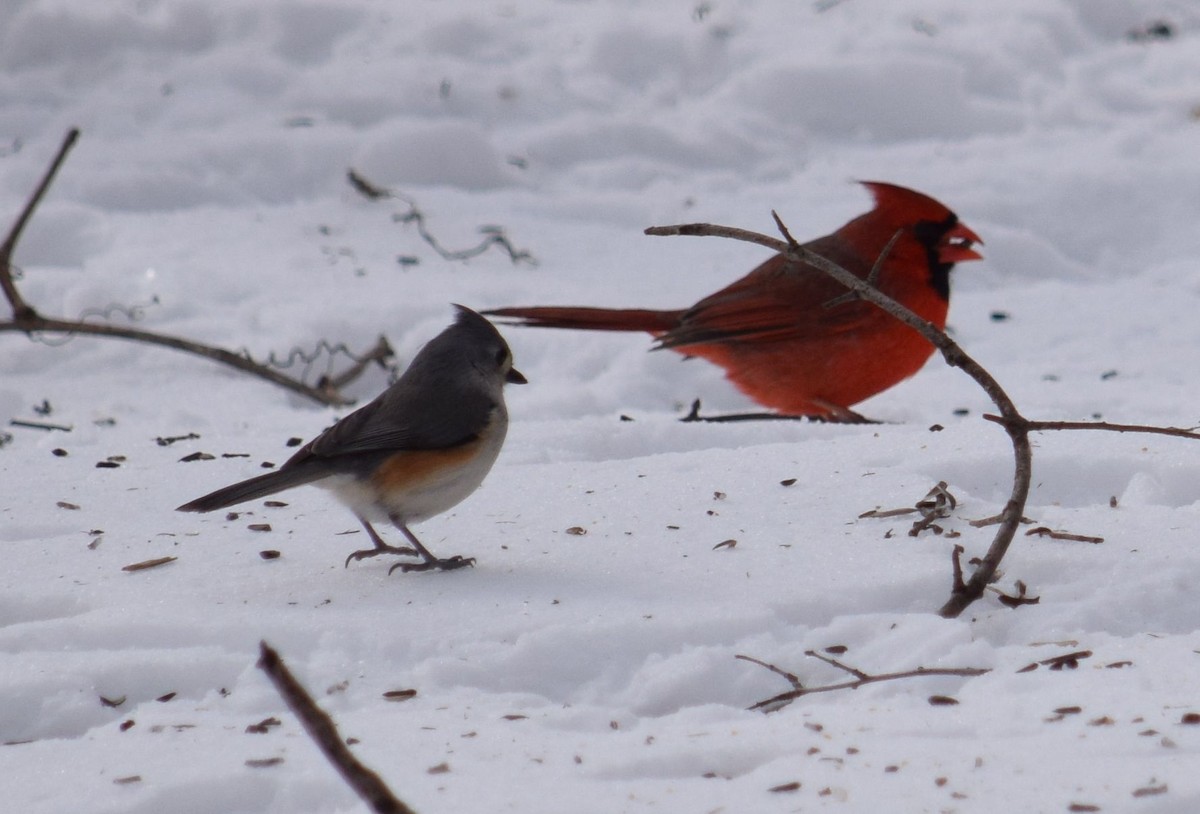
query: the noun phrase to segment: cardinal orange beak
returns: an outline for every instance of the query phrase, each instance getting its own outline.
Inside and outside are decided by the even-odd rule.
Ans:
[[[938,250],[938,255],[941,262],[950,264],[967,261],[984,259],[973,247],[974,243],[982,246],[983,242],[974,231],[962,223],[958,223],[950,230],[946,234]]]

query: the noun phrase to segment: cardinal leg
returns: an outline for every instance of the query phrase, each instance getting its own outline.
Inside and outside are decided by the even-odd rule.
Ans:
[[[700,410],[701,402],[697,398],[692,404],[689,413],[679,420],[684,423],[700,422],[713,423],[723,423],[747,421],[807,421],[819,423],[835,423],[872,424],[879,423],[847,408],[828,405],[829,413],[818,415],[794,415],[764,412],[709,415],[701,415]]]

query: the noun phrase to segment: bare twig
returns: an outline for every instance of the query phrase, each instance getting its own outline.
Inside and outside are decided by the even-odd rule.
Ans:
[[[773,712],[799,698],[812,694],[858,688],[867,684],[912,678],[932,676],[946,676],[975,677],[991,671],[986,668],[917,668],[912,670],[873,675],[809,649],[805,655],[822,661],[853,676],[853,680],[833,684],[804,688],[796,675],[770,664],[748,656],[737,654],[736,658],[759,665],[788,680],[793,689],[754,704],[749,709]]]
[[[884,262],[890,253],[895,244],[903,234],[903,230],[897,230],[892,236],[877,257],[866,279],[870,285],[878,287],[878,281]],[[847,292],[823,304],[825,309],[831,309],[839,305],[858,299],[858,295],[853,292]],[[777,224],[781,225],[779,217],[774,211],[772,212]],[[794,244],[794,240],[789,236],[789,242]]]
[[[895,517],[914,513],[918,511],[915,507],[902,507],[897,509],[884,510],[876,509],[868,510],[858,515],[858,519],[865,519],[869,518],[880,519]]]
[[[43,317],[35,313],[31,318],[0,321],[0,332],[47,333],[58,333],[70,335],[86,335],[125,339],[172,348],[217,362],[264,379],[305,397],[326,405],[345,405],[352,402],[334,390],[311,386],[255,361],[244,355],[183,338],[140,329],[103,323],[89,323]]]
[[[413,810],[397,798],[379,775],[356,759],[339,734],[332,718],[319,708],[316,703],[283,662],[278,653],[265,642],[260,642],[260,657],[257,666],[265,672],[294,714],[298,717],[310,736],[347,783],[372,810],[381,814],[414,814]]]
[[[961,558],[965,550],[963,546],[956,544],[952,550],[952,593],[960,592],[965,590],[965,584],[961,562]]]
[[[955,580],[949,600],[939,609],[942,616],[954,619],[983,594],[1013,539],[1028,497],[1032,475],[1032,450],[1023,418],[1010,398],[994,377],[942,331],[883,293],[863,279],[792,240],[786,242],[747,230],[710,224],[699,223],[649,228],[644,231],[647,235],[664,236],[686,235],[723,237],[757,244],[784,254],[792,261],[810,265],[832,277],[862,299],[867,300],[918,332],[938,349],[949,366],[959,368],[974,379],[999,409],[1004,427],[1012,442],[1014,458],[1014,473],[1012,491],[1001,516],[1002,520],[988,552],[967,581]]]
[[[998,514],[987,517],[969,521],[969,525],[976,528],[981,528],[992,525],[995,525],[1003,521],[1003,515]],[[1022,515],[1019,522],[1023,524],[1030,524],[1035,522],[1031,519]]]
[[[997,594],[999,602],[1007,607],[1016,608],[1025,605],[1040,604],[1040,597],[1033,596],[1029,596],[1027,592],[1027,587],[1023,581],[1017,580],[1016,585],[1017,592],[1015,595],[1007,594],[992,585],[987,589]]]
[[[701,400],[697,398],[693,401],[688,413],[678,421],[685,423],[703,422],[710,423],[728,423],[748,421],[796,421],[812,423],[849,424],[876,424],[881,422],[875,421],[847,408],[830,408],[836,411],[827,416],[795,415],[764,412],[709,415],[700,414]]]
[[[1033,536],[1046,537],[1056,540],[1080,542],[1084,542],[1094,544],[1099,544],[1104,542],[1104,537],[1084,535],[1054,530],[1044,526],[1040,526],[1027,531],[1025,536]]]
[[[53,431],[72,432],[73,426],[52,423],[19,419],[10,419],[9,425],[15,427]]]
[[[25,226],[47,191],[67,155],[78,139],[80,132],[77,128],[71,128],[67,133],[56,155],[36,188],[27,201],[0,247],[0,287],[11,305],[15,320],[37,316],[36,311],[24,300],[15,284],[12,269],[12,257]]]
[[[753,657],[739,654],[734,657],[737,659],[747,661],[760,666],[784,678],[795,689],[801,688],[802,684],[798,676],[775,665],[763,661]]]
[[[407,212],[393,214],[393,221],[404,224],[414,223],[421,238],[445,260],[466,260],[481,255],[494,245],[504,250],[513,264],[524,262],[536,266],[536,260],[530,252],[516,249],[506,236],[503,229],[497,226],[483,226],[478,230],[486,236],[477,246],[462,250],[450,250],[443,247],[427,228],[425,215],[411,198],[371,182],[355,169],[348,169],[347,180],[355,190],[370,200],[396,199],[410,207]]]
[[[130,572],[136,572],[151,569],[176,561],[179,558],[172,556],[166,556],[164,557],[156,558],[131,564],[123,567],[121,571]]]
[[[1068,421],[1051,421],[1020,419],[1028,432],[1053,431],[1105,431],[1121,433],[1138,433],[1163,435],[1200,440],[1200,433],[1194,428],[1161,427],[1157,426],[1113,423],[1100,421],[1090,422]],[[1002,417],[990,414],[983,414],[984,419],[1004,425],[1010,421]]]
[[[790,415],[763,412],[749,413],[727,414],[712,416],[705,416],[700,413],[701,405],[701,400],[697,398],[693,401],[689,411],[680,421],[684,423],[701,422],[724,423],[765,420],[802,421],[810,418],[806,416]]]
[[[347,180],[354,189],[369,200],[379,200],[393,197],[391,191],[384,187],[379,186],[368,180],[352,168],[347,171]]]
[[[12,319],[0,321],[0,333],[21,332],[32,338],[36,335],[53,334],[67,336],[84,335],[131,340],[170,348],[212,360],[269,381],[325,405],[343,405],[352,403],[338,392],[338,387],[360,373],[365,366],[356,360],[356,365],[340,376],[315,387],[253,360],[246,354],[237,353],[179,337],[108,323],[92,323],[83,318],[72,320],[43,316],[24,300],[17,285],[12,263],[12,257],[23,230],[80,134],[78,129],[70,129],[41,181],[29,198],[0,247],[0,287],[12,310]],[[379,359],[381,351],[379,345],[363,358],[371,361]],[[136,316],[137,310],[113,307],[104,312],[120,311],[131,317]]]
[[[1081,650],[1060,655],[1032,663],[1016,671],[1020,673],[1034,671],[1041,665],[1048,666],[1051,671],[1073,670],[1077,669],[1081,660],[1089,658],[1094,654],[1091,650]]]
[[[343,344],[338,346],[344,353],[353,359],[353,364],[346,370],[334,376],[324,377],[319,381],[318,386],[331,389],[336,392],[359,377],[371,363],[386,365],[388,360],[395,356],[394,351],[385,336],[381,335],[378,339],[376,345],[364,354],[356,357],[347,350]]]

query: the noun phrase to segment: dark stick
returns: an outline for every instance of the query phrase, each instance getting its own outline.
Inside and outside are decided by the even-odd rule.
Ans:
[[[700,414],[701,400],[695,398],[689,411],[679,422],[686,423],[702,422],[715,423],[764,420],[769,421],[777,420],[796,421],[808,420],[806,416],[783,415],[775,413],[748,413],[728,414],[712,416],[704,416]]]
[[[394,199],[404,202],[409,208],[408,213],[395,213],[392,220],[403,224],[415,223],[419,236],[445,260],[467,260],[483,254],[493,245],[498,245],[505,251],[514,264],[523,261],[537,266],[535,258],[527,251],[516,249],[500,227],[484,226],[479,229],[486,236],[477,246],[463,250],[451,250],[444,248],[427,228],[425,215],[409,197],[378,185],[365,178],[362,174],[352,168],[347,171],[347,180],[358,193],[370,200]]]
[[[310,736],[348,784],[371,809],[379,814],[414,814],[413,810],[396,798],[390,789],[378,775],[355,758],[339,734],[332,718],[319,708],[313,699],[287,668],[277,652],[265,642],[260,642],[260,659],[256,665],[266,673],[291,710],[301,721]]]
[[[28,316],[10,321],[0,321],[0,332],[47,333],[79,334],[124,339],[172,348],[218,362],[269,381],[325,405],[340,406],[352,403],[333,388],[317,388],[260,364],[241,354],[182,338],[139,329],[103,323],[92,323],[43,317],[28,308]]]
[[[787,242],[746,230],[700,223],[648,228],[644,233],[656,236],[717,236],[758,244],[784,254],[791,260],[813,266],[832,277],[859,297],[870,302],[918,332],[938,349],[949,366],[959,368],[976,381],[999,409],[1004,427],[1012,443],[1015,463],[1012,492],[1001,515],[1002,519],[990,548],[968,580],[955,585],[950,597],[938,612],[945,618],[956,618],[973,602],[983,595],[1014,537],[1028,496],[1032,475],[1032,450],[1023,418],[1010,398],[994,377],[942,331],[881,292],[869,282],[799,244],[790,236],[778,217],[773,214]]]
[[[798,698],[812,694],[858,688],[867,684],[927,676],[946,676],[975,677],[991,671],[986,668],[917,668],[913,670],[872,675],[808,649],[805,655],[818,659],[854,676],[854,680],[813,687],[802,687],[796,675],[775,666],[751,657],[740,655],[735,657],[757,664],[787,679],[794,689],[753,704],[749,709],[753,710],[774,711]]]
[[[345,371],[324,381],[325,389],[330,389],[335,393],[343,387],[357,379],[371,363],[384,365],[386,361],[394,356],[394,351],[385,336],[381,335],[378,339],[376,345],[360,358],[355,359],[353,365]]]
[[[352,403],[338,392],[338,387],[361,373],[367,360],[382,358],[391,351],[384,342],[348,371],[324,386],[313,387],[252,360],[248,356],[185,339],[148,331],[108,324],[44,317],[25,301],[14,279],[12,257],[24,229],[81,133],[74,127],[66,135],[58,152],[0,246],[0,288],[12,308],[12,319],[0,321],[0,332],[21,332],[31,337],[34,333],[78,334],[125,339],[168,347],[212,360],[269,381],[325,405],[340,406]]]
[[[825,416],[794,415],[764,412],[727,414],[721,414],[708,416],[700,414],[701,400],[695,398],[688,413],[678,421],[685,423],[703,422],[708,423],[727,423],[747,421],[805,421],[810,423],[849,424],[876,424],[881,423],[848,409],[842,409],[836,414]]]
[[[39,429],[49,431],[53,431],[72,432],[73,426],[18,419],[10,419],[10,426],[33,429]]]
[[[13,254],[25,226],[47,191],[67,155],[78,139],[80,132],[76,127],[68,131],[55,157],[35,190],[28,200],[0,247],[0,287],[12,307],[15,319],[19,320],[25,317],[37,316],[35,310],[25,302],[14,282],[11,263]]]
[[[1049,431],[1084,431],[1088,430],[1124,433],[1133,433],[1156,434],[1200,440],[1200,433],[1193,429],[1114,423],[1099,421],[1090,422],[1068,421],[1049,421],[1021,419],[1022,424],[1028,432]],[[984,419],[1003,425],[1009,422],[1003,417],[990,414],[983,414]]]

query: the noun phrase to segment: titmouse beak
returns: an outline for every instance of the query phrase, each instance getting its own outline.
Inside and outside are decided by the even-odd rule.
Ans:
[[[514,368],[510,368],[505,378],[505,382],[512,384],[526,384],[529,382],[524,375]]]

